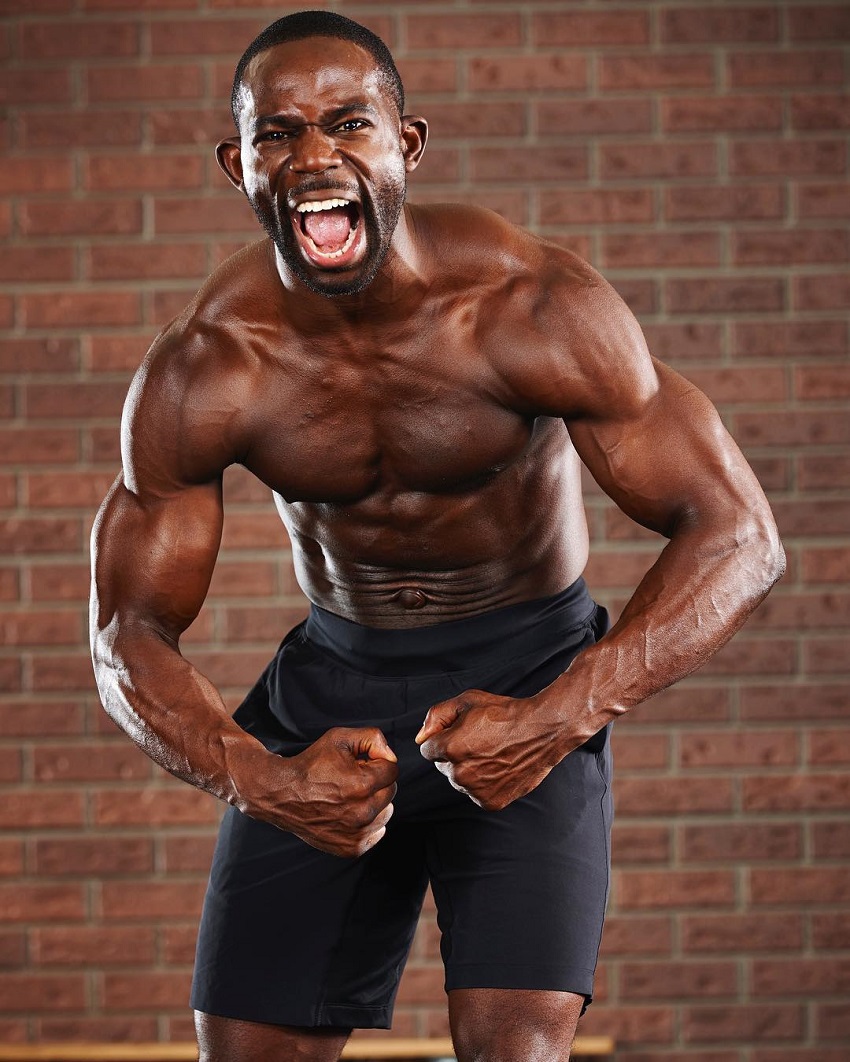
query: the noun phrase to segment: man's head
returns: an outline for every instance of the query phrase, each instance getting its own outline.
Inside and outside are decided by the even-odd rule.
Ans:
[[[346,17],[330,11],[316,10],[298,12],[282,17],[267,27],[249,44],[236,66],[231,95],[231,108],[236,128],[240,130],[240,114],[242,102],[242,83],[246,68],[255,56],[279,44],[311,37],[327,37],[350,41],[370,53],[383,77],[387,90],[394,101],[399,117],[403,114],[405,98],[403,85],[391,53],[383,41],[369,29]]]
[[[400,114],[405,95],[388,49],[374,34],[350,20],[329,12],[304,12],[278,20],[251,42],[237,68],[233,91],[233,109],[240,135],[218,144],[217,158],[231,181],[245,193],[263,227],[274,242],[286,273],[323,295],[355,294],[372,282],[388,251],[405,200],[406,174],[417,166],[428,132],[424,120]]]

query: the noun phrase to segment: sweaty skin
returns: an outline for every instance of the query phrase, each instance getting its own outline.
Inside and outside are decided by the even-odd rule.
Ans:
[[[239,251],[211,276],[189,307],[156,340],[130,388],[122,429],[123,468],[99,512],[93,534],[92,648],[98,685],[107,711],[154,760],[179,777],[331,853],[359,856],[384,836],[395,790],[396,758],[377,730],[334,730],[291,760],[272,755],[233,722],[214,686],[180,654],[179,639],[204,603],[222,530],[222,473],[240,463],[269,487],[290,537],[298,580],[310,601],[361,624],[386,628],[433,624],[556,593],[583,573],[589,542],[580,492],[580,461],[626,514],[670,539],[610,633],[541,694],[522,702],[473,690],[430,709],[419,738],[422,753],[483,808],[498,809],[535,788],[555,764],[611,720],[702,665],[738,629],[783,570],[782,552],[767,500],[705,395],[649,355],[636,321],[609,285],[583,261],[476,207],[404,207],[394,223],[392,205],[425,148],[425,122],[396,114],[369,55],[353,44],[326,38],[303,41],[277,46],[256,57],[246,73],[240,136],[219,145],[219,160],[233,183],[247,195],[271,237]],[[350,220],[334,222],[350,242],[335,260],[307,240],[297,205],[344,198]]]

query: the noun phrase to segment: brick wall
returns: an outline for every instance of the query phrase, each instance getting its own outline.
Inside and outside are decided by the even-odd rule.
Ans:
[[[712,395],[771,495],[789,553],[789,574],[741,635],[696,677],[644,707],[619,728],[615,880],[597,1000],[584,1022],[584,1032],[613,1032],[629,1062],[838,1062],[848,1057],[850,973],[850,744],[848,675],[850,479],[848,91],[850,8],[844,3],[605,0],[333,4],[377,29],[397,52],[411,105],[432,119],[432,146],[411,190],[414,199],[479,201],[585,255],[611,278],[640,318],[654,350]],[[234,59],[254,33],[288,5],[244,0],[5,0],[0,91],[9,105],[2,125],[0,307],[0,553],[3,647],[0,651],[0,1040],[189,1038],[185,992],[217,805],[153,768],[99,711],[85,646],[88,533],[94,511],[118,467],[118,417],[125,388],[149,341],[218,261],[257,232],[252,216],[215,167],[210,144],[230,130],[226,98]],[[227,529],[210,597],[185,649],[235,704],[304,605],[291,575],[287,544],[264,488],[236,471],[227,473]],[[659,541],[630,523],[587,485],[595,552],[588,576],[599,597],[616,608],[652,560]],[[446,1031],[435,928],[427,916],[405,976],[395,1030],[403,1035]]]

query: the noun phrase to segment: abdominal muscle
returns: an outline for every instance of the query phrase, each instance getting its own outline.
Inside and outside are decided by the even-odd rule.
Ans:
[[[423,626],[468,617],[516,603],[558,593],[582,575],[588,556],[588,536],[576,466],[553,473],[551,466],[520,478],[506,471],[480,490],[461,494],[427,494],[380,489],[355,504],[288,502],[275,494],[277,506],[291,537],[296,578],[307,597],[316,605],[363,625],[384,628]]]

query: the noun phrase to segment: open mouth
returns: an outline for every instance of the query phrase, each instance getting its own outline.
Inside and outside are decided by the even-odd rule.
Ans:
[[[337,197],[326,199],[298,203],[293,212],[293,226],[302,252],[310,263],[321,268],[343,268],[354,264],[366,250],[365,231],[360,204],[355,201]]]

